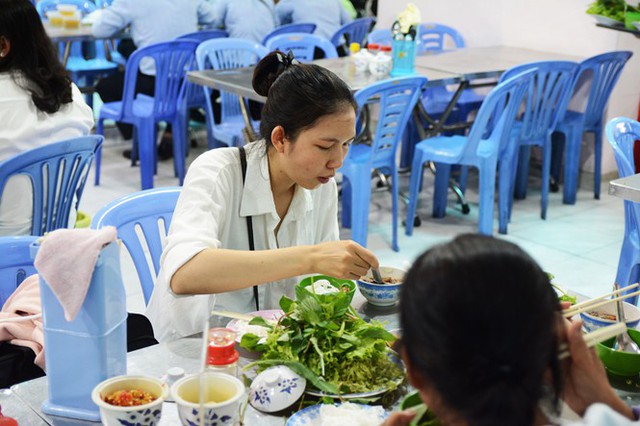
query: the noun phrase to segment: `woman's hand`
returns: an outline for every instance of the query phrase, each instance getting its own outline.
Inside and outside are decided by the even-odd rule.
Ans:
[[[404,411],[394,412],[389,416],[381,426],[405,426],[409,424],[416,414],[413,410],[409,409]]]
[[[366,274],[370,268],[379,266],[378,260],[373,253],[355,242],[350,240],[341,241],[335,241],[327,242],[315,245],[312,249],[312,271],[309,273],[318,273],[344,279],[358,279]]]
[[[631,419],[635,419],[631,408],[622,401],[611,387],[606,376],[604,367],[594,350],[588,348],[581,331],[582,321],[577,321],[572,323],[566,322],[565,326],[566,332],[566,339],[571,356],[567,361],[564,367],[565,375],[564,393],[562,397],[572,410],[582,416],[590,405],[594,403],[605,403],[615,410]]]

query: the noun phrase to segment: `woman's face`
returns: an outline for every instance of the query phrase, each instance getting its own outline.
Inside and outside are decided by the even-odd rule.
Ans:
[[[282,171],[295,183],[307,189],[313,189],[322,184],[328,183],[342,165],[351,143],[355,137],[355,111],[349,106],[336,113],[321,117],[313,127],[303,130],[293,142],[285,138],[283,149]]]

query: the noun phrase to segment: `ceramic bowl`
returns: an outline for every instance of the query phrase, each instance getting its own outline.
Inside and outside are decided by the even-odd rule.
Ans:
[[[245,396],[245,388],[242,382],[235,377],[227,374],[215,372],[204,372],[205,388],[207,392],[204,404],[204,422],[200,423],[200,412],[199,395],[200,375],[193,375],[182,378],[173,384],[171,388],[171,393],[178,407],[178,414],[182,425],[189,426],[195,425],[204,426],[228,426],[235,425],[239,418],[239,410],[242,400]]]
[[[257,410],[270,413],[280,411],[294,404],[304,393],[306,386],[306,380],[286,366],[274,366],[263,371],[254,379],[250,387],[249,398],[249,403]]]
[[[402,269],[394,267],[388,267],[382,266],[379,268],[382,278],[390,277],[400,281],[398,283],[390,284],[374,284],[370,270],[367,275],[356,281],[361,294],[367,299],[370,304],[377,306],[389,306],[393,305],[399,300],[401,285],[405,275],[406,271]]]
[[[585,329],[589,332],[593,331],[599,328],[615,324],[618,321],[600,318],[592,315],[587,311],[580,314]],[[636,328],[640,322],[640,309],[634,305],[624,302],[623,305],[624,313],[627,327],[632,328]],[[612,315],[616,315],[616,307],[614,302],[594,309],[594,311],[600,312]]]
[[[110,378],[100,383],[92,390],[92,400],[99,408],[102,423],[107,426],[116,426],[141,424],[150,425],[157,425],[161,416],[162,405],[168,393],[168,389],[164,383],[160,380],[152,377],[126,375]],[[142,390],[151,394],[157,398],[149,403],[137,406],[117,406],[109,404],[103,400],[106,396],[116,391],[123,390],[133,390],[136,389]]]
[[[607,370],[617,375],[624,376],[634,376],[640,374],[640,354],[617,351],[612,349],[616,338],[612,338],[596,345],[596,351]],[[640,344],[640,331],[633,329],[628,329],[628,334],[633,341]]]
[[[611,26],[615,27],[624,25],[624,23],[608,17],[600,15],[592,15],[595,20],[599,23],[603,25]]]

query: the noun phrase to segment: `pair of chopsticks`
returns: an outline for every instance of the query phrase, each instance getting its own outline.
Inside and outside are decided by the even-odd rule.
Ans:
[[[639,295],[640,295],[640,291],[634,292],[613,298],[609,299],[605,299],[606,297],[615,296],[626,291],[639,287],[640,283],[635,283],[607,294],[573,305],[563,311],[563,316],[568,318],[585,311],[594,309],[601,306],[614,302]]]
[[[608,339],[626,332],[626,324],[622,323],[617,323],[610,326],[600,328],[592,332],[583,335],[583,338],[588,347],[592,347]],[[566,342],[559,345],[559,353],[558,358],[561,360],[569,357],[570,353]]]

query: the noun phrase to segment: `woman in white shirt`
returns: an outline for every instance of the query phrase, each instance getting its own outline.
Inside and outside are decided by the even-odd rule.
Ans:
[[[94,123],[92,111],[85,103],[79,91],[58,59],[56,51],[45,32],[40,18],[31,2],[27,0],[0,0],[0,161],[42,145],[88,134]],[[16,176],[9,180],[0,199],[0,235],[16,235],[29,234],[31,230],[32,190],[28,177]]]
[[[316,65],[298,63],[292,57],[276,51],[262,59],[254,71],[253,86],[257,93],[268,97],[262,113],[260,129],[263,140],[246,145],[246,176],[244,185],[240,151],[235,148],[216,149],[202,155],[190,166],[172,221],[161,263],[161,269],[147,312],[159,340],[168,340],[199,332],[206,317],[208,297],[199,295],[217,294],[215,308],[243,312],[277,308],[282,294],[293,298],[295,285],[301,275],[320,273],[342,278],[355,279],[365,274],[371,266],[379,266],[376,256],[353,241],[339,241],[337,213],[337,188],[334,178],[355,136],[355,103],[349,87],[333,73]],[[249,250],[248,216],[252,222],[255,251]]]
[[[581,322],[570,323],[563,319],[560,304],[547,275],[527,254],[514,244],[501,240],[475,234],[460,235],[451,242],[431,248],[417,259],[405,278],[401,295],[400,316],[403,333],[400,348],[411,384],[419,390],[422,399],[444,425],[624,425],[633,423],[637,420],[633,411],[616,394],[609,384],[603,367],[594,350],[587,347],[581,332]],[[408,412],[394,413],[384,426],[403,426],[409,424],[414,414]],[[562,362],[558,360],[559,342],[566,342],[571,357]],[[567,406],[561,413],[562,401]]]

